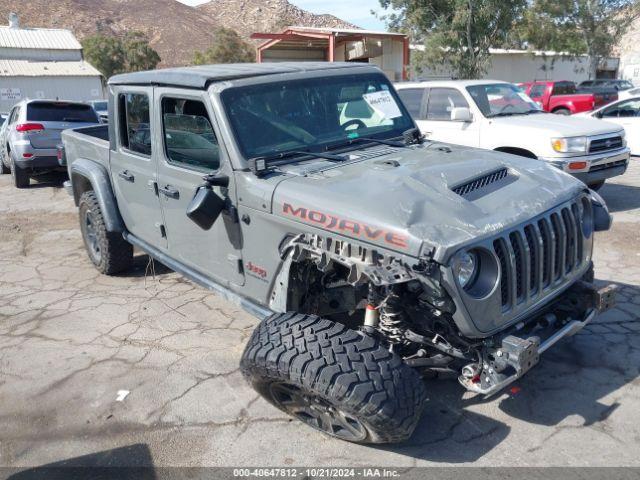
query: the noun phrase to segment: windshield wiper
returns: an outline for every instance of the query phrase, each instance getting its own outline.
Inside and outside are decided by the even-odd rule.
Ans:
[[[348,160],[348,157],[326,153],[298,150],[294,150],[292,151],[288,151],[250,158],[248,161],[249,167],[252,172],[257,175],[264,174],[268,169],[268,162],[276,160],[284,160],[296,157],[300,157],[321,158],[336,162],[342,162]]]
[[[404,131],[402,137],[404,142],[388,139],[380,139],[368,137],[357,137],[348,139],[345,141],[332,144],[326,147],[326,150],[330,150],[350,146],[356,143],[363,142],[368,142],[381,144],[399,148],[408,148],[413,144],[422,142],[422,135],[417,127]],[[396,139],[400,137],[392,137]]]

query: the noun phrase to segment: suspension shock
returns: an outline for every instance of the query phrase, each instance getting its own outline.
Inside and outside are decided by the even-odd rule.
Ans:
[[[407,326],[401,306],[401,299],[394,287],[391,287],[387,296],[379,307],[379,323],[378,330],[393,344],[404,344],[409,343],[405,338],[405,333]]]

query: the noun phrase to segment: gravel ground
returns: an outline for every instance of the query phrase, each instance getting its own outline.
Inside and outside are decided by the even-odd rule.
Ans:
[[[241,352],[256,320],[236,307],[156,264],[155,277],[149,274],[147,256],[137,256],[135,271],[111,279],[96,273],[84,252],[72,199],[56,184],[36,184],[24,191],[12,188],[9,175],[0,177],[0,467],[22,467],[42,465],[88,455],[90,461],[115,465],[193,466],[330,466],[421,466],[463,464],[482,466],[590,466],[640,465],[640,162],[634,158],[628,173],[606,185],[601,192],[616,216],[612,231],[596,235],[596,278],[621,286],[618,308],[600,316],[593,325],[544,354],[541,364],[515,385],[520,389],[485,401],[462,391],[455,380],[428,381],[429,403],[412,441],[395,447],[365,447],[330,439],[286,417],[261,399],[245,384],[238,369]]]

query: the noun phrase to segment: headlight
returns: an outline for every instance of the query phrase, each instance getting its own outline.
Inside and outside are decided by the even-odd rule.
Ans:
[[[622,141],[622,146],[625,147],[627,146],[626,135],[626,130],[623,130],[620,134]]]
[[[587,137],[570,137],[566,138],[551,138],[551,145],[554,151],[561,153],[586,153],[587,145]]]
[[[473,253],[464,251],[456,255],[453,264],[453,272],[459,284],[463,289],[471,285],[476,275],[477,269],[477,256]]]

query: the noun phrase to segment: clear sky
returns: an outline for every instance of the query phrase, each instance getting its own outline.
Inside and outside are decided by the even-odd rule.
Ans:
[[[325,13],[329,13],[366,29],[381,30],[386,30],[384,22],[378,19],[370,13],[372,9],[379,13],[384,13],[380,5],[378,0],[288,0],[293,4],[310,12],[320,14]],[[208,0],[178,0],[183,3],[191,5],[196,5],[202,3]]]

